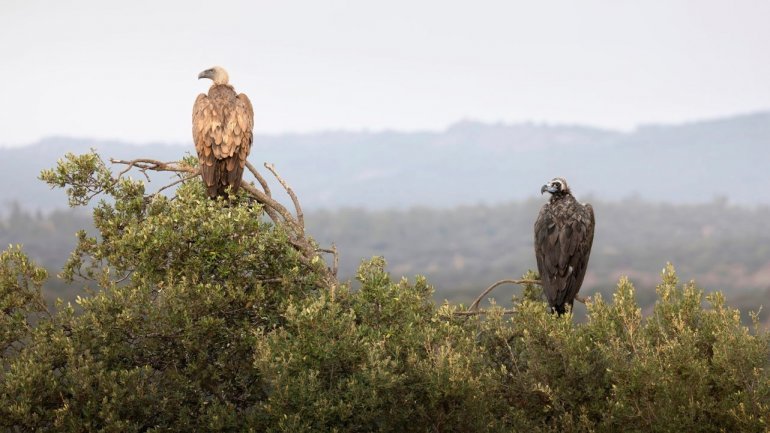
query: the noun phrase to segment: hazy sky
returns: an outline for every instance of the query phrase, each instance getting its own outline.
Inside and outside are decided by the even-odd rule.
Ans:
[[[443,0],[321,1],[68,1],[0,0],[0,144],[23,144],[54,134],[140,141],[190,141],[191,106],[197,94],[206,90],[210,82],[197,80],[198,72],[217,63],[229,70],[235,89],[248,94],[255,108],[255,130],[268,133],[330,129],[440,129],[462,118],[507,122],[532,121],[580,123],[613,128],[631,128],[639,123],[676,122],[770,108],[770,0],[611,0],[455,1]]]

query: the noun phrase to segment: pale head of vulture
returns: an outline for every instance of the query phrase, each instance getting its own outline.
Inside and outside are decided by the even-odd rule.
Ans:
[[[207,78],[212,80],[215,85],[224,85],[228,84],[229,80],[229,76],[225,69],[218,66],[213,67],[203,71],[198,75],[198,79]]]
[[[566,195],[571,193],[567,183],[566,179],[560,177],[556,177],[541,187],[541,194],[548,192],[554,196],[561,196]]]

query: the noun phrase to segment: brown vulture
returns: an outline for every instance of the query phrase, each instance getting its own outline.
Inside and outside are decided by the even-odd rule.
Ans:
[[[213,82],[207,94],[200,94],[196,99],[193,109],[193,136],[202,178],[210,198],[225,196],[228,186],[234,194],[239,188],[246,160],[249,154],[253,139],[252,129],[253,125],[253,108],[246,94],[236,94],[233,86],[228,83],[229,77],[224,69],[217,66],[201,72],[197,78],[210,78]]]
[[[551,194],[549,202],[542,206],[534,226],[534,239],[536,259],[542,285],[551,309],[560,315],[565,313],[567,305],[572,306],[584,279],[593,241],[595,222],[593,209],[590,204],[581,204],[573,196],[564,178],[555,178],[541,187],[541,194],[547,192]]]

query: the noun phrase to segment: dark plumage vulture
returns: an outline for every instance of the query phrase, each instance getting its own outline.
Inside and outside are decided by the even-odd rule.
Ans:
[[[193,136],[203,180],[210,198],[226,195],[226,189],[232,186],[232,193],[238,192],[247,157],[250,151],[253,139],[253,108],[246,94],[236,94],[233,86],[228,83],[230,77],[222,67],[214,67],[199,73],[198,78],[210,78],[213,82],[207,94],[200,94],[194,103],[192,119],[193,123]]]
[[[560,315],[565,313],[567,304],[571,307],[584,279],[593,241],[595,222],[593,209],[590,204],[581,204],[573,196],[564,178],[556,178],[541,187],[541,193],[550,192],[551,199],[541,209],[534,226],[534,241],[537,264],[543,288],[551,309]]]

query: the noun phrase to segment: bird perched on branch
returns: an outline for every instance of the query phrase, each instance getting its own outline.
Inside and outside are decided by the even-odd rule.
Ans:
[[[541,187],[541,194],[547,192],[551,194],[549,202],[542,206],[534,226],[534,239],[537,264],[542,286],[551,309],[560,315],[565,313],[567,304],[572,306],[585,276],[593,240],[595,223],[593,207],[589,204],[581,204],[573,196],[565,179],[557,177]]]
[[[210,198],[225,196],[227,188],[231,186],[232,194],[238,191],[247,157],[250,151],[253,139],[253,108],[246,94],[237,94],[229,81],[228,73],[221,67],[215,66],[200,73],[197,77],[211,79],[213,83],[207,94],[200,94],[195,101],[193,109],[193,136],[202,177]]]

